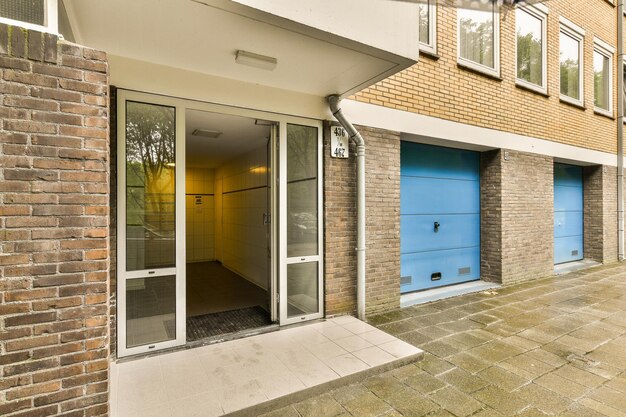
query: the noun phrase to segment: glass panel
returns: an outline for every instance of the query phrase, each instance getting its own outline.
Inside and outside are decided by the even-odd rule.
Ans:
[[[287,257],[318,255],[318,131],[316,127],[287,124]]]
[[[610,59],[602,54],[594,51],[594,86],[595,96],[594,103],[596,107],[607,110],[609,109],[609,74],[610,68],[609,63]]]
[[[430,1],[426,1],[428,2],[418,4],[419,10],[419,42],[430,45],[430,34],[429,27],[430,23],[429,6]]]
[[[459,16],[460,46],[459,44],[460,57],[494,69],[494,11],[458,9]]]
[[[543,41],[542,20],[518,8],[516,15],[517,35],[517,77],[530,83],[542,86],[543,81],[542,72],[542,45]]]
[[[45,23],[45,9],[44,0],[0,0],[0,16],[14,20],[30,23],[43,26]]]
[[[126,281],[127,348],[172,340],[176,339],[176,276],[163,276],[157,277],[131,279]]]
[[[319,312],[318,285],[318,262],[309,262],[305,263],[291,264],[287,265],[287,316],[290,317],[305,315]]]
[[[174,167],[175,155],[175,108],[128,101],[126,107],[126,263],[126,271],[131,271],[175,266],[175,171]]]
[[[561,32],[560,35],[560,92],[562,94],[575,99],[580,99],[579,84],[580,80],[579,75],[580,68],[579,51],[579,41]]]

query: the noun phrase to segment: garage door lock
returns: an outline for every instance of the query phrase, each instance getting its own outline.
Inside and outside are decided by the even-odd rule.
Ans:
[[[439,222],[434,222],[434,232],[437,233],[439,232],[440,224]]]

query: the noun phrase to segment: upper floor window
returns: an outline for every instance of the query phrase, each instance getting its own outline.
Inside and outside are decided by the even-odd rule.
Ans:
[[[561,17],[561,20],[559,53],[560,57],[560,96],[562,100],[582,106],[584,102],[583,91],[584,91],[583,80],[584,67],[583,64],[583,50],[584,30],[565,19]]]
[[[458,59],[460,64],[465,65],[476,70],[484,72],[492,75],[499,76],[499,15],[495,1],[488,9],[457,9],[458,23]]]
[[[436,0],[427,0],[423,3],[418,3],[419,13],[419,36],[420,50],[436,54]]]
[[[538,5],[537,7],[527,6],[523,8],[517,8],[515,17],[516,19],[516,39],[517,59],[516,63],[517,83],[543,93],[547,93],[547,76],[546,63],[547,59],[546,36],[546,30],[547,10],[544,6]]]
[[[612,116],[612,57],[614,52],[614,48],[597,38],[594,41],[593,63],[594,77],[594,107],[596,112]]]
[[[0,22],[35,30],[54,33],[58,32],[58,0],[0,0]]]

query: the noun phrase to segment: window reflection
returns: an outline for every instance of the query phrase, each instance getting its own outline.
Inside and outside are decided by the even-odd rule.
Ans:
[[[128,101],[126,107],[126,270],[131,271],[175,266],[175,108]]]
[[[288,257],[318,255],[318,172],[317,149],[318,135],[317,128],[308,126],[293,125],[289,124],[287,128],[287,253]]]
[[[517,36],[517,78],[539,86],[543,85],[543,62],[542,64],[543,55],[542,51],[543,39],[542,20],[518,8],[516,16]]]
[[[579,41],[562,32],[560,34],[560,92],[564,95],[576,99],[580,99],[580,76],[580,45]]]
[[[460,9],[456,12],[459,13],[459,53],[460,57],[491,68],[495,68],[494,60],[494,11],[464,9]]]

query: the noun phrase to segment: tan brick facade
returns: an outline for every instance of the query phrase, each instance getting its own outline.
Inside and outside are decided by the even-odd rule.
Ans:
[[[616,25],[616,8],[605,0],[551,0],[544,4],[549,8],[547,45],[548,51],[547,63],[548,97],[516,86],[515,79],[515,12],[511,10],[501,14],[500,48],[501,79],[496,79],[461,68],[457,64],[457,17],[455,8],[437,7],[437,45],[439,58],[435,59],[423,54],[416,65],[356,94],[354,100],[477,126],[485,127],[611,153],[617,153],[616,138],[617,130],[615,121],[611,118],[594,113],[593,102],[593,40],[595,36],[615,47],[617,42]],[[584,109],[560,102],[559,95],[559,16],[566,18],[585,29],[584,48]],[[613,114],[616,115],[616,91],[617,57],[613,55]]]
[[[617,184],[617,171],[615,167],[599,166],[584,167],[584,249],[585,257],[601,263],[609,263],[617,261]]]
[[[367,146],[366,159],[366,297],[366,315],[398,308],[400,299],[400,133],[364,127],[357,127],[364,138]],[[325,205],[325,271],[326,305],[326,315],[356,313],[356,165],[355,150],[352,145],[348,160],[330,158],[330,139],[326,128],[324,148],[325,181],[324,185]]]
[[[108,67],[105,53],[68,44],[57,44],[56,36],[0,25],[0,65],[2,73],[0,84],[2,123],[0,135],[0,220],[1,231],[0,282],[0,416],[104,416],[108,414],[108,290],[109,270],[108,217],[109,213],[108,130]]]

